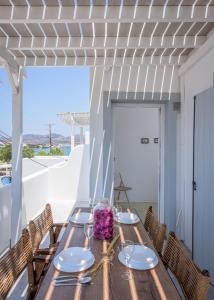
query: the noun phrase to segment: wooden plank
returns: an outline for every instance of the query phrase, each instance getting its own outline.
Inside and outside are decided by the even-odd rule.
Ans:
[[[38,300],[65,300],[69,299],[80,300],[114,300],[118,299],[127,300],[131,299],[136,300],[145,299],[152,300],[156,299],[159,300],[175,300],[180,298],[172,282],[160,259],[158,264],[153,270],[145,271],[138,271],[129,269],[123,266],[117,259],[118,252],[116,251],[119,244],[119,240],[118,243],[115,247],[115,256],[112,263],[106,262],[93,279],[93,284],[79,287],[67,286],[56,287],[50,282],[61,273],[63,273],[56,270],[52,263],[42,283],[39,291],[35,299]],[[150,247],[153,248],[152,243],[147,234],[141,222],[135,225],[119,225],[115,224],[115,235],[118,231],[120,234],[120,239],[126,239],[131,240],[136,243],[142,243],[147,242]],[[75,227],[69,224],[60,242],[57,252],[58,253],[64,249],[73,246],[83,246],[87,244],[82,228]],[[92,238],[90,245],[97,261],[101,258],[101,253],[107,245],[107,241],[100,241]],[[121,278],[121,273],[128,270],[132,273],[133,279],[128,281]],[[84,208],[77,208],[76,210],[87,211],[90,209]]]

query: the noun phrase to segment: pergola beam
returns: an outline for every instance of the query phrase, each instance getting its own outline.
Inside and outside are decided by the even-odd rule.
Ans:
[[[24,23],[28,24],[37,23],[102,23],[128,23],[157,22],[214,22],[214,6],[203,6],[186,6],[180,5],[180,10],[178,6],[167,6],[164,12],[164,6],[152,6],[151,8],[148,6],[139,6],[135,12],[135,6],[123,6],[121,10],[121,16],[120,13],[120,6],[108,6],[106,11],[105,6],[93,6],[92,10],[90,10],[90,6],[46,6],[0,6],[0,19],[1,24],[11,24]]]
[[[15,93],[18,92],[19,82],[20,71],[19,66],[12,56],[4,46],[0,46],[0,60],[1,64],[5,67],[8,75],[12,89]]]
[[[129,48],[129,49],[144,48],[198,48],[206,41],[206,37],[202,36],[198,36],[197,38],[193,36],[169,36],[161,37],[155,36],[153,37],[144,37],[140,38],[134,37],[127,39],[127,37],[106,37],[108,38],[100,37],[84,37],[84,40],[80,37],[14,37],[6,38],[8,37],[0,37],[0,45],[7,46],[8,49],[13,50],[51,50],[82,49],[88,50],[93,49],[120,49]]]
[[[134,57],[136,58],[128,57],[125,58],[121,57],[116,57],[115,59],[112,57],[56,57],[51,56],[41,57],[17,57],[17,61],[24,66],[78,66],[76,67],[83,66],[87,66],[91,67],[100,66],[124,66],[137,65],[135,66],[143,65],[147,66],[148,65],[181,65],[185,61],[187,57],[182,55],[183,56],[146,56],[142,58],[140,57]]]

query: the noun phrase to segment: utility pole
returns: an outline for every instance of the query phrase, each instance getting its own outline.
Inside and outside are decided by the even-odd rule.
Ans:
[[[49,146],[51,152],[52,144],[52,126],[56,125],[52,123],[48,123],[50,124],[47,124],[49,132]]]

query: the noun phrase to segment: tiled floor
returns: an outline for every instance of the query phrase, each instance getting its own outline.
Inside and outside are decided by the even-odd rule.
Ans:
[[[209,290],[207,300],[214,300],[214,288],[212,285]]]

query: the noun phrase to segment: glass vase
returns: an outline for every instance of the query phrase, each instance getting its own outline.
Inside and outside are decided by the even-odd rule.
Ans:
[[[112,239],[113,235],[113,212],[108,199],[102,199],[102,200],[98,202],[93,211],[94,221],[93,231],[94,237],[95,239],[106,240]]]

